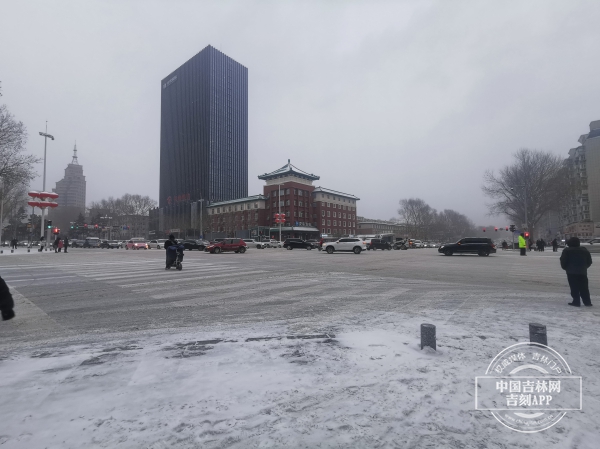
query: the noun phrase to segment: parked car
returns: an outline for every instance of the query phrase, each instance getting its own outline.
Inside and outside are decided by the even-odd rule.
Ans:
[[[365,241],[359,238],[341,238],[334,242],[328,242],[323,244],[325,250],[329,255],[337,251],[353,252],[356,254],[360,254],[362,251],[367,249],[367,245]]]
[[[247,246],[243,239],[233,238],[234,239],[229,238],[227,239],[221,239],[221,241],[211,244],[204,250],[210,253],[217,254],[222,252],[226,252],[245,253]]]
[[[434,242],[430,242],[429,245],[430,248],[439,248],[440,244],[441,243]]]
[[[200,240],[188,239],[189,240],[184,240],[180,243],[184,245],[184,249],[187,250],[195,250],[204,251],[207,245],[205,241],[204,240]],[[164,247],[164,242],[163,245]]]
[[[269,242],[269,247],[274,248],[282,248],[282,244],[280,241],[273,239],[272,238]]]
[[[310,239],[306,241],[309,243],[310,243],[313,249],[318,249],[319,245],[319,240],[314,239]]]
[[[450,257],[454,254],[469,254],[467,253],[477,254],[480,256],[487,256],[491,253],[496,253],[496,246],[490,238],[464,238],[455,243],[444,244],[439,247],[438,252]]]
[[[168,240],[164,239],[154,239],[156,240],[151,240],[148,244],[149,249],[160,249],[164,248],[164,243]]]
[[[102,240],[101,245],[100,243],[100,248],[113,249],[119,249],[122,247],[120,243],[120,242],[113,240],[107,241],[109,240]]]
[[[424,248],[424,245],[422,241],[420,240],[412,240],[412,244],[411,247],[414,248]]]
[[[148,245],[145,240],[146,239],[140,238],[131,238],[127,243],[125,248],[128,250],[130,249],[135,250],[144,249],[144,250],[148,249]]]
[[[262,249],[267,248],[271,245],[270,244],[265,242],[261,242],[253,239],[243,239],[243,240],[246,244],[247,248],[253,248]]]
[[[285,248],[288,250],[291,250],[295,248],[299,248],[303,249],[310,250],[313,248],[312,244],[304,240],[295,238],[289,238],[284,241],[283,246]]]
[[[375,239],[375,238],[370,240],[370,244],[367,246],[367,250],[374,250],[378,249],[385,250],[390,250],[392,249],[392,245],[388,242],[384,241],[380,239]]]
[[[99,248],[101,242],[99,238],[97,237],[90,237],[86,238],[83,244],[83,248]]]

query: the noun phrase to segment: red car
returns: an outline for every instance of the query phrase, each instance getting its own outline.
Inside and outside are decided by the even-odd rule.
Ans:
[[[205,251],[218,254],[222,252],[226,252],[245,253],[247,244],[241,239],[235,238],[228,238],[218,242],[214,243],[206,247]]]

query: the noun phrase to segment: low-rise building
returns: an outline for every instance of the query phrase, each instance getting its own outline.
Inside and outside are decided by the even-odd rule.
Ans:
[[[396,222],[376,219],[368,219],[364,217],[358,217],[357,231],[356,235],[393,235],[393,238],[404,238],[406,233],[406,228],[405,224]]]

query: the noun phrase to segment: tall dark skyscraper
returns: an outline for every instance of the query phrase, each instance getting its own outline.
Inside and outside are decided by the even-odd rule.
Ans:
[[[223,201],[248,196],[248,69],[211,46],[208,46],[162,80],[161,85],[161,118],[159,207],[168,215],[188,212],[190,203],[202,199],[208,202]]]

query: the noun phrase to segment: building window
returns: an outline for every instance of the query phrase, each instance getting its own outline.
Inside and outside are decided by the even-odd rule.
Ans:
[[[325,217],[325,212],[326,211],[322,210],[322,217]]]
[[[256,220],[258,220],[258,213],[255,213],[254,218]]]
[[[294,206],[297,206],[297,200],[294,200]]]
[[[331,230],[329,227],[327,230],[327,234],[331,234]]]
[[[294,195],[297,195],[298,194],[298,190],[296,189],[294,189]]]
[[[299,201],[299,206],[302,207],[303,207],[303,202],[301,201]]]
[[[254,203],[254,208],[257,209],[258,209],[258,203]]]
[[[217,213],[220,213],[220,208],[217,208]]]
[[[331,225],[331,220],[327,220],[327,225]]]
[[[330,217],[331,216],[331,212],[329,211],[327,211],[327,217]]]
[[[337,226],[337,221],[335,220],[333,220],[333,226]]]
[[[276,206],[276,204],[274,201],[272,204],[273,208],[277,207]]]
[[[344,221],[343,224],[344,227],[346,227],[346,221]]]
[[[303,217],[303,211],[299,211],[299,217]]]
[[[336,218],[337,216],[336,212],[334,210],[333,214],[333,218]]]
[[[286,189],[285,193],[287,194],[285,195],[289,195],[290,193],[290,189]]]
[[[290,200],[287,200],[286,203],[287,206],[291,205],[290,204]]]
[[[325,219],[322,219],[322,225],[325,225]]]
[[[346,218],[346,214],[344,212],[343,216],[344,220]]]

